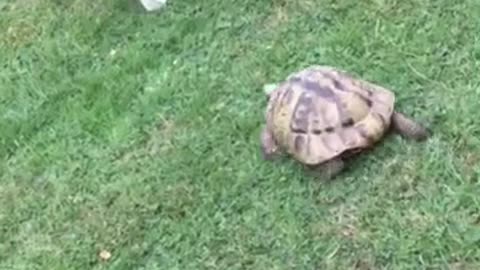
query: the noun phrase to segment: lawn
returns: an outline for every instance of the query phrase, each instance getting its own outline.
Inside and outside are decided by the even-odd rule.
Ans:
[[[476,0],[297,0],[171,0],[163,11],[145,14],[129,0],[86,1],[82,0],[3,0],[0,4],[0,230],[0,269],[129,269],[456,269],[480,269],[480,122],[479,118],[480,78],[480,2]],[[397,108],[427,124],[435,134],[426,143],[416,143],[394,135],[388,137],[372,151],[353,160],[342,175],[330,182],[314,179],[289,157],[269,163],[261,159],[258,139],[266,103],[262,88],[266,84],[280,81],[290,73],[313,64],[334,65],[392,89],[398,97]],[[112,257],[101,259],[100,252],[108,251]]]

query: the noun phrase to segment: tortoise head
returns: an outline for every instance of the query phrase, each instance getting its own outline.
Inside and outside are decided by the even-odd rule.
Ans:
[[[278,87],[278,84],[273,84],[273,83],[271,84],[267,84],[263,86],[263,90],[266,96],[267,100],[269,100],[272,92]]]

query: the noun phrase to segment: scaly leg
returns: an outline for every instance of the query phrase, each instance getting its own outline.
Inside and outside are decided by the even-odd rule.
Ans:
[[[276,143],[272,133],[271,132],[265,125],[262,129],[260,138],[262,155],[265,160],[270,160],[274,158],[279,152],[279,147],[277,143]]]
[[[399,112],[394,112],[392,116],[392,126],[395,131],[402,135],[414,140],[421,141],[427,139],[430,135],[429,130],[423,126],[412,119]]]
[[[332,159],[321,164],[316,166],[313,168],[315,176],[318,178],[322,178],[328,180],[330,180],[336,177],[339,173],[343,171],[345,167],[345,163],[341,158],[337,157],[337,158]]]

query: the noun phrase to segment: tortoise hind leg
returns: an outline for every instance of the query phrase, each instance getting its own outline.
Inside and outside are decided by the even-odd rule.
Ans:
[[[394,112],[392,116],[392,125],[395,131],[402,135],[407,137],[418,141],[422,141],[428,138],[430,134],[429,130],[423,126],[412,119],[399,112]]]
[[[315,177],[330,180],[334,178],[343,171],[345,167],[345,163],[344,162],[341,158],[337,157],[337,158],[332,159],[321,164],[317,165],[313,167],[313,170]]]

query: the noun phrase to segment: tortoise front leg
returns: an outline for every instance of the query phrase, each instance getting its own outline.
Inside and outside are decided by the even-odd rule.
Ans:
[[[270,160],[274,158],[279,152],[279,147],[274,138],[272,132],[266,127],[268,126],[264,126],[262,129],[260,137],[261,150],[262,156],[265,160]]]
[[[324,178],[322,179],[330,180],[336,177],[339,173],[343,171],[345,167],[345,162],[339,157],[332,159],[321,164],[314,166],[313,170],[316,177],[319,178]]]

